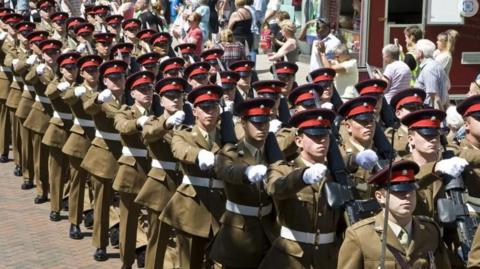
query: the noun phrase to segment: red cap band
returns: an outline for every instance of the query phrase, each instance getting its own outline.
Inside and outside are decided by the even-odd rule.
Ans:
[[[226,76],[228,77],[221,77],[221,82],[224,83],[229,84],[233,84],[237,83],[237,80],[236,80],[230,76]]]
[[[244,111],[243,112],[243,116],[261,116],[266,115],[266,116],[270,115],[271,111],[272,110],[268,107],[252,107],[254,108],[247,109]]]
[[[374,106],[370,104],[366,104],[368,105],[364,105],[353,107],[347,114],[347,118],[360,114],[365,113],[369,113],[374,112]]]
[[[193,76],[201,74],[208,74],[208,70],[204,68],[202,67],[204,66],[201,66],[195,69],[189,74],[189,78],[191,78]]]
[[[310,100],[315,98],[313,94],[309,91],[307,92],[305,92],[299,95],[295,100],[294,104],[297,105],[297,104],[306,100]]]
[[[172,90],[179,91],[183,91],[183,85],[181,84],[173,83],[169,83],[171,84],[167,84],[160,88],[159,94],[167,91],[174,91]]]
[[[109,67],[105,69],[104,74],[104,75],[108,75],[114,73],[124,73],[125,71],[125,70],[122,66],[116,65]]]
[[[263,86],[256,89],[257,93],[275,93],[280,93],[282,88],[277,85],[261,85]]]
[[[162,43],[168,42],[169,40],[169,38],[168,37],[164,35],[162,35],[158,36],[154,41],[153,44]],[[183,53],[183,50],[182,51]]]
[[[132,21],[127,23],[126,23],[124,27],[125,31],[126,30],[130,28],[139,27],[138,23],[134,21]]]
[[[63,66],[69,64],[77,64],[75,63],[79,60],[78,59],[73,57],[69,57],[64,59],[60,62],[60,66]]]
[[[414,95],[412,96],[407,96],[403,98],[397,103],[396,107],[397,111],[402,105],[406,104],[415,103],[422,104],[423,102],[422,98],[420,96]]]
[[[358,94],[362,95],[369,94],[383,94],[384,88],[378,85],[372,85],[365,87],[359,90],[361,92]]]
[[[291,68],[289,68],[285,66],[284,68],[279,68],[275,70],[277,74],[294,74],[295,72],[295,70]]]
[[[415,177],[415,174],[413,170],[405,170],[401,171],[392,171],[392,177],[391,182],[393,183],[397,183],[413,181]]]
[[[183,67],[182,66],[180,63],[174,62],[165,66],[163,71],[165,71],[163,72],[171,70],[175,69],[179,69]]]
[[[480,104],[475,104],[471,106],[465,111],[463,116],[466,116],[474,112],[480,111]]]
[[[298,128],[302,128],[317,127],[329,127],[331,126],[331,122],[329,120],[323,119],[310,119],[305,121],[304,121],[298,125]]]
[[[144,84],[149,84],[153,83],[152,79],[148,76],[143,76],[138,78],[132,83],[131,87],[132,89],[136,87],[137,86]]]
[[[100,64],[95,60],[93,59],[91,60],[86,61],[81,65],[81,69],[83,69],[89,67],[98,67]]]
[[[233,71],[240,72],[247,72],[252,71],[252,67],[248,65],[244,66],[240,66],[234,69],[236,70]]]
[[[422,119],[420,120],[419,120],[410,125],[409,128],[440,128],[440,121],[435,119]]]
[[[314,78],[314,82],[316,83],[322,81],[330,81],[334,79],[333,77],[328,74],[323,74],[319,75]]]
[[[218,101],[220,98],[220,96],[219,96],[214,93],[207,92],[207,93],[202,94],[196,97],[194,101],[194,104],[197,104],[201,102],[210,101]]]

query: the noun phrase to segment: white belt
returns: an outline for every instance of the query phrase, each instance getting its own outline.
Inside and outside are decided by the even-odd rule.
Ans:
[[[66,120],[72,120],[73,118],[72,114],[70,113],[64,113],[55,111],[54,110],[53,115],[54,118],[58,118]]]
[[[468,207],[468,212],[470,213],[474,213],[479,214],[480,212],[480,206],[475,205],[470,203],[466,203],[467,209]]]
[[[95,127],[94,122],[91,120],[82,119],[78,118],[75,118],[74,120],[74,124],[79,125],[82,127]]]
[[[51,102],[49,98],[48,97],[40,96],[37,94],[35,97],[35,101],[42,102],[42,103],[51,104]]]
[[[26,91],[35,92],[35,90],[33,86],[29,85],[26,85],[25,83],[23,90]]]
[[[160,161],[156,159],[152,159],[151,166],[155,168],[159,168],[159,169],[176,171],[177,169],[177,163],[175,162]]]
[[[95,132],[95,136],[107,140],[120,141],[120,138],[121,140],[120,134],[116,133],[108,132],[97,130]]]
[[[12,72],[12,69],[9,67],[4,66],[0,66],[0,71],[5,72]]]
[[[193,186],[212,188],[216,188],[223,189],[224,187],[223,181],[222,181],[215,179],[206,178],[202,177],[190,176],[184,175],[183,179],[182,180],[182,184],[195,185]]]
[[[142,157],[147,157],[148,152],[147,151],[146,149],[142,149],[127,147],[124,146],[122,149],[122,154],[125,156]]]
[[[248,216],[261,217],[265,216],[271,213],[272,209],[272,204],[269,204],[263,207],[256,207],[237,204],[231,201],[227,200],[226,203],[226,210],[235,213],[242,215]]]
[[[24,81],[22,77],[17,75],[14,75],[13,77],[13,81],[20,82],[22,82],[23,84]]]
[[[335,238],[335,234],[334,232],[328,233],[320,233],[318,234],[298,231],[290,229],[282,225],[281,230],[281,237],[290,240],[304,243],[317,245],[322,244],[328,244],[334,242]]]

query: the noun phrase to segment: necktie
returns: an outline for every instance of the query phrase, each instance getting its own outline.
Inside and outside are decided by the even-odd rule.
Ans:
[[[408,233],[404,230],[402,229],[399,234],[398,237],[399,240],[401,244],[404,248],[405,249],[407,249],[409,245],[409,238]]]

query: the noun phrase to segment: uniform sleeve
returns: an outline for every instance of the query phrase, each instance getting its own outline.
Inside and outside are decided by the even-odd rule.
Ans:
[[[11,42],[4,42],[2,46],[2,50],[5,54],[4,62],[3,65],[9,67],[13,66],[12,65],[12,61],[17,57],[17,51],[16,49]]]
[[[295,130],[288,128],[282,128],[276,134],[276,136],[280,149],[283,153],[286,158],[291,157],[295,155],[297,151],[297,147],[295,143]]]
[[[467,268],[471,269],[476,268],[480,268],[480,228],[477,228],[475,235],[468,258],[468,263]]]
[[[116,114],[114,118],[114,122],[115,128],[120,134],[129,135],[140,132],[139,128],[137,126],[136,119],[131,116],[131,112],[127,106],[125,106]]]
[[[239,163],[238,160],[239,156],[237,152],[237,147],[227,144],[223,148],[217,155],[216,163],[215,168],[215,172],[218,178],[229,183],[240,185],[241,184],[246,184],[250,183],[245,175],[245,170],[247,169],[248,165],[244,163]]]
[[[38,83],[39,81],[39,77],[37,75],[36,70],[37,64],[36,64],[32,66],[28,72],[25,76],[25,81],[27,84],[34,85]]]
[[[71,87],[66,90],[64,96],[63,94],[62,98],[65,102],[66,103],[71,106],[72,105],[73,105],[80,99],[76,96],[75,95],[75,87]]]
[[[166,123],[166,118],[162,116],[160,116],[146,122],[143,128],[142,135],[146,143],[152,143],[161,139],[162,139],[163,136],[171,130],[166,127],[165,121]]]
[[[45,94],[50,100],[54,100],[60,97],[60,92],[57,88],[59,82],[56,78],[55,80],[51,81],[46,88],[45,93]]]
[[[98,96],[99,93],[97,92],[89,92],[85,93],[85,100],[83,103],[83,107],[86,113],[90,115],[94,115],[98,114],[101,110],[102,105],[96,102],[96,100]]]
[[[50,68],[45,68],[45,70],[43,74],[41,75],[37,75],[38,78],[42,84],[47,85],[52,81],[54,80],[55,76],[55,75],[52,69]],[[36,72],[35,73],[36,75]]]
[[[283,161],[280,161],[275,163],[270,166],[267,173],[268,177],[267,184],[267,193],[276,199],[285,199],[290,197],[295,194],[307,185],[302,180],[303,173],[306,168],[293,169],[293,168]]]
[[[171,145],[173,156],[180,161],[186,163],[191,164],[195,164],[199,153],[201,148],[195,146],[188,142],[192,138],[187,136],[188,131],[181,131],[175,133],[172,139]]]
[[[359,244],[360,240],[354,230],[350,228],[347,228],[345,238],[343,242],[339,251],[338,262],[337,269],[343,269],[347,268],[352,269],[363,269],[364,267],[363,256],[361,248]]]
[[[434,172],[434,167],[435,169],[436,162],[431,162],[421,166],[419,171],[416,176],[415,176],[419,185],[420,189],[426,188],[427,186],[431,185],[434,181],[438,180],[442,180],[442,178]]]

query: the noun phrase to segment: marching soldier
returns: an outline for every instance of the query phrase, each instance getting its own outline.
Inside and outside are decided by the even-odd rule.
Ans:
[[[159,73],[159,65],[158,63],[160,59],[160,54],[159,54],[155,52],[150,52],[152,53],[147,53],[140,56],[136,59],[137,63],[141,66],[141,71],[149,71],[155,74],[155,80],[159,79],[160,74]]]
[[[333,82],[336,75],[335,69],[327,68],[320,68],[310,72],[308,76],[307,81],[320,85],[324,89],[322,95],[320,95],[320,102],[330,104],[331,107],[323,107],[331,109],[333,108],[332,100],[333,92],[335,91],[334,82]],[[336,106],[335,109],[338,109],[339,103],[337,108]]]
[[[95,54],[95,50],[94,52],[92,45],[93,41],[93,36],[92,36],[94,29],[94,25],[93,25],[89,23],[79,23],[79,24],[75,26],[74,30],[78,44],[76,48],[76,52],[77,50],[82,56],[91,55]]]
[[[73,118],[70,108],[62,99],[62,95],[67,88],[75,86],[78,73],[78,69],[76,63],[81,55],[77,53],[64,53],[57,58],[57,67],[59,71],[54,80],[48,84],[45,94],[50,100],[53,111],[52,117],[43,137],[42,143],[49,147],[48,165],[48,169],[50,188],[50,202],[51,208],[50,221],[60,221],[60,212],[64,189],[65,180],[68,178],[68,156],[62,152],[62,147],[66,142],[70,132],[69,131],[73,124]]]
[[[123,105],[119,111],[115,114],[115,127],[120,134],[123,147],[122,150],[122,155],[118,161],[119,168],[114,181],[113,188],[120,193],[120,253],[123,265],[122,268],[130,268],[135,260],[135,244],[138,239],[137,236],[138,220],[140,213],[140,205],[135,203],[135,199],[146,180],[147,174],[151,168],[147,150],[142,137],[142,129],[145,124],[153,114],[152,106],[154,74],[148,71],[140,71],[127,78],[125,89],[130,91],[135,103],[131,106]],[[145,251],[140,249],[146,246],[146,242],[142,245],[137,245],[138,252],[137,259],[139,264],[144,263]]]
[[[139,44],[141,51],[140,55],[137,56],[152,52],[152,49],[149,42],[153,35],[157,33],[156,31],[149,29],[139,31],[136,35],[137,39],[139,40]]]
[[[66,25],[66,21],[68,17],[68,13],[64,12],[55,12],[57,13],[53,13],[50,17],[51,23],[53,30],[52,39],[55,39],[61,41],[64,46],[68,46],[68,41],[67,30],[65,26]]]
[[[391,99],[390,104],[395,110],[395,114],[397,118],[401,120],[404,116],[412,112],[422,109],[424,101],[426,94],[424,90],[412,88],[403,90],[394,95]],[[402,124],[396,131],[392,128],[388,128],[384,131],[388,139],[391,137],[393,132],[395,131],[394,146],[395,151],[399,157],[403,157],[407,155],[410,151],[408,144],[408,127]]]
[[[131,54],[135,46],[131,43],[119,43],[115,45],[110,49],[110,59],[122,60],[127,63],[128,66],[127,73],[125,74],[129,75],[133,74],[139,71],[140,67],[138,65],[135,58],[133,58]]]
[[[98,5],[93,8],[93,11],[95,15],[95,31],[98,32],[106,33],[107,31],[105,19],[107,16],[110,10],[110,7],[105,5]]]
[[[183,78],[165,78],[157,83],[155,87],[156,92],[160,95],[160,101],[164,109],[163,114],[146,122],[142,134],[149,150],[149,153],[152,159],[151,168],[146,181],[134,202],[148,207],[149,219],[148,244],[146,255],[146,268],[163,268],[164,263],[170,263],[172,267],[176,267],[176,261],[164,261],[168,242],[173,233],[172,227],[165,223],[159,220],[159,216],[174,193],[178,185],[180,185],[182,177],[178,162],[173,156],[171,147],[172,137],[175,131],[185,129],[181,126],[185,118],[185,113],[182,109],[183,105],[184,93],[188,88],[188,84]]]
[[[240,78],[237,83],[237,90],[240,94],[241,98],[241,101],[245,100],[254,96],[251,86],[255,63],[251,61],[245,60],[240,61],[233,62],[229,67],[229,69],[239,74]]]
[[[381,250],[383,233],[387,233],[386,238],[387,250],[384,257],[386,268],[451,268],[447,253],[442,240],[440,228],[433,219],[421,216],[412,216],[415,209],[416,201],[415,191],[417,187],[415,176],[419,170],[418,165],[411,161],[400,161],[393,164],[390,177],[388,167],[380,171],[369,179],[369,183],[376,185],[375,197],[384,209],[375,216],[356,223],[347,229],[344,241],[340,250],[338,268],[367,269],[379,268],[381,259]],[[388,228],[384,226],[385,210],[389,210]],[[389,208],[385,208],[387,191],[390,192]]]
[[[278,236],[272,202],[265,190],[263,182],[266,180],[268,164],[265,155],[265,143],[268,133],[271,110],[275,104],[274,100],[266,98],[249,99],[238,105],[238,113],[241,117],[241,122],[245,135],[243,139],[236,145],[228,144],[218,153],[215,168],[218,178],[224,182],[227,201],[226,210],[221,220],[222,225],[212,245],[210,256],[213,260],[223,265],[223,268],[257,268],[262,260],[274,239]]]
[[[281,92],[283,97],[287,98],[290,93],[294,88],[298,87],[298,85],[295,80],[295,75],[298,70],[298,66],[296,64],[287,62],[277,62],[279,63],[275,63],[271,66],[270,71],[273,75],[273,78],[281,81],[285,83],[285,86],[283,87]]]
[[[105,61],[109,60],[110,52],[115,35],[110,33],[96,33],[98,34],[94,34],[95,48],[96,53]]]
[[[299,156],[293,161],[289,163],[283,161],[277,162],[268,169],[267,193],[272,196],[277,210],[277,219],[281,228],[280,235],[274,242],[259,268],[335,268],[337,264],[337,257],[339,242],[338,234],[342,232],[337,230],[343,213],[338,209],[334,209],[329,206],[323,190],[325,183],[332,180],[326,165],[326,158],[329,147],[330,131],[335,115],[334,111],[323,109],[313,109],[297,113],[290,119],[290,124],[298,129],[295,141],[300,150]]]
[[[206,85],[210,84],[209,80],[209,76],[208,71],[209,73],[210,65],[206,62],[197,62],[199,63],[194,63],[186,67],[184,71],[184,76],[188,81],[188,82],[191,87],[191,88],[195,88]]]
[[[123,36],[123,42],[126,43],[130,43],[134,45],[134,47],[132,50],[132,56],[136,57],[140,55],[141,55],[141,50],[138,49],[138,46],[139,40],[136,36],[138,32],[139,32],[141,28],[141,24],[140,20],[136,19],[127,19],[122,22]]]
[[[54,31],[54,29],[51,24],[50,17],[54,11],[55,9],[55,1],[51,0],[41,0],[36,3],[37,10],[39,10],[40,17],[40,21],[37,25],[37,29],[42,31],[46,31],[50,34],[48,35],[53,35]]]
[[[105,20],[107,31],[110,33],[115,34],[115,40],[116,42],[120,42],[120,32],[123,19],[123,16],[119,15],[112,15],[107,17],[106,16]]]
[[[204,261],[206,246],[218,231],[220,227],[219,221],[225,209],[225,200],[223,190],[223,181],[216,179],[213,169],[215,162],[215,155],[221,148],[221,139],[217,124],[220,115],[219,102],[222,92],[220,87],[213,85],[208,85],[194,88],[188,95],[188,101],[194,106],[193,110],[196,120],[193,128],[176,132],[171,141],[173,156],[179,161],[184,176],[181,184],[165,207],[159,219],[177,230],[178,253],[180,261],[179,268],[201,268]]]
[[[240,103],[238,94],[236,90],[236,85],[240,77],[238,73],[231,71],[220,71],[220,80],[218,84],[223,88],[223,93],[221,103],[223,107],[224,111],[234,112],[234,105]],[[234,121],[237,119],[234,117]]]
[[[95,126],[91,116],[84,111],[83,104],[86,100],[85,93],[90,92],[96,92],[98,88],[99,77],[98,68],[102,61],[101,57],[96,55],[88,55],[80,58],[77,63],[79,74],[83,79],[83,83],[79,86],[66,88],[62,99],[69,105],[74,117],[74,124],[70,130],[70,134],[65,144],[61,150],[69,156],[70,170],[70,180],[71,184],[68,202],[69,206],[69,220],[71,224],[69,234],[70,238],[78,240],[84,238],[79,226],[82,221],[82,214],[85,208],[84,204],[85,200],[85,187],[89,177],[87,171],[80,166],[85,156],[95,135]]]
[[[377,100],[375,108],[375,112],[377,120],[378,120],[378,115],[379,115],[382,108],[383,100],[383,93],[387,86],[387,82],[381,80],[371,79],[373,80],[369,80],[363,81],[355,85],[355,87],[357,91],[360,96],[371,96],[375,98]]]
[[[100,77],[105,88],[100,92],[92,91],[85,94],[85,100],[83,107],[86,113],[91,115],[96,127],[95,136],[80,166],[90,174],[94,190],[94,220],[92,243],[96,250],[93,256],[96,261],[104,261],[108,259],[106,248],[108,246],[109,228],[118,226],[118,222],[111,215],[113,211],[110,209],[113,204],[113,192],[112,185],[118,169],[118,165],[117,161],[122,155],[122,146],[120,140],[120,135],[114,125],[114,117],[124,103],[125,73],[128,67],[125,62],[118,60],[111,60],[103,63],[99,68]]]
[[[176,51],[177,55],[185,60],[187,66],[194,63],[199,61],[198,57],[195,53],[197,45],[193,43],[181,43],[174,48],[174,51]]]
[[[162,61],[161,62],[159,66],[159,73],[164,76],[163,77],[163,78],[174,77],[183,77],[183,68],[185,64],[185,62],[182,58],[176,57],[171,57],[173,58],[169,58]]]
[[[209,76],[209,80],[211,84],[216,84],[217,74],[219,72],[226,68],[224,68],[222,62],[221,64],[221,59],[224,53],[223,49],[213,49],[205,50],[200,54],[201,60],[210,64]]]
[[[65,22],[66,29],[67,33],[67,46],[68,48],[76,50],[77,46],[79,45],[78,42],[77,37],[76,39],[75,29],[79,24],[84,23],[86,22],[84,18],[78,17],[69,17]]]

